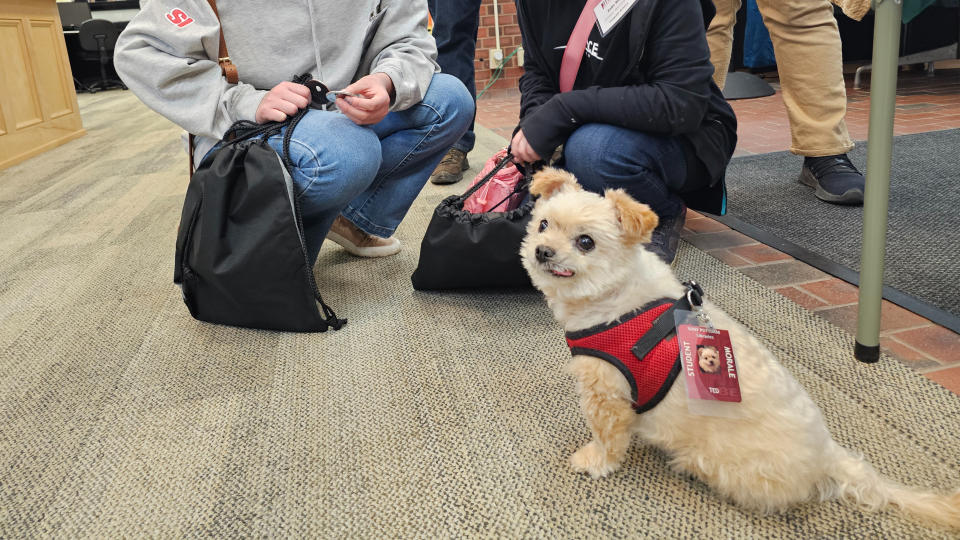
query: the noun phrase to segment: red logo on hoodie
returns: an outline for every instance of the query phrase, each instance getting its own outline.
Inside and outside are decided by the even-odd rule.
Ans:
[[[186,26],[193,22],[193,19],[188,16],[183,10],[179,9],[174,9],[165,15],[167,19],[173,24],[181,28]]]

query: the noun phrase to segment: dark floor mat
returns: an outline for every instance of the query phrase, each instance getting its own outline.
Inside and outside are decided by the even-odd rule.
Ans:
[[[886,297],[902,304],[928,304],[918,311],[915,305],[905,305],[940,324],[960,331],[960,199],[960,128],[896,137],[894,142],[884,280]],[[795,257],[849,281],[855,281],[859,271],[863,208],[827,204],[815,198],[811,189],[796,182],[803,159],[786,151],[733,159],[728,170],[728,215],[723,221],[738,230],[788,252]],[[865,169],[867,144],[861,142],[849,155],[861,170]]]

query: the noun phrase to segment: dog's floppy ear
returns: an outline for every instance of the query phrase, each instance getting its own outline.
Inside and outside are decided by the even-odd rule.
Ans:
[[[648,205],[637,202],[622,189],[607,189],[604,195],[614,206],[626,239],[630,245],[639,242],[646,243],[650,241],[652,232],[658,224],[659,220],[658,216],[652,211]]]
[[[567,171],[551,167],[546,167],[534,175],[530,189],[530,193],[546,199],[557,193],[570,190],[579,190],[581,189],[574,176]]]

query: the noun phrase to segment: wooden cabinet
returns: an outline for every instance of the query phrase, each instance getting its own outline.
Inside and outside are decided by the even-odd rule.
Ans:
[[[51,149],[84,134],[56,2],[52,0],[0,0],[0,169],[4,168]]]

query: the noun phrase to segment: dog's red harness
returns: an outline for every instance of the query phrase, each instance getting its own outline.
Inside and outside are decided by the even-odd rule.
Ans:
[[[566,333],[566,340],[573,355],[587,355],[602,359],[617,367],[630,384],[634,408],[638,414],[652,409],[663,399],[681,370],[679,347],[674,328],[673,307],[691,309],[686,296],[678,301],[666,298],[651,302],[638,310],[623,316],[612,323],[600,325],[584,330]]]

